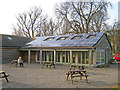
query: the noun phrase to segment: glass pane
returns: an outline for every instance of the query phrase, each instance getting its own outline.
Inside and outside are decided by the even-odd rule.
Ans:
[[[66,52],[66,63],[68,63],[68,52]]]
[[[85,64],[85,52],[82,52],[82,64]]]
[[[49,51],[47,52],[49,56],[49,60],[47,61],[54,61],[54,52],[53,51]]]
[[[56,53],[56,62],[60,62],[60,52],[58,50]]]
[[[37,55],[37,61],[40,61],[40,52],[38,50]]]
[[[86,64],[89,64],[89,52],[86,52]]]
[[[81,52],[78,52],[78,64],[81,64]]]
[[[46,51],[43,51],[42,54],[42,61],[47,61],[46,54],[47,54]]]
[[[75,52],[72,52],[72,55],[73,63],[75,63]]]
[[[58,52],[58,62],[60,62],[60,52]]]
[[[62,52],[62,58],[64,64],[65,62],[65,52]]]
[[[98,50],[97,55],[97,60],[96,64],[99,64],[100,62],[100,52]]]
[[[102,50],[101,55],[101,63],[104,63],[104,52]]]

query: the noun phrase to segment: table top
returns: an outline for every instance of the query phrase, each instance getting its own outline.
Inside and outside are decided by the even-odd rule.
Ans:
[[[69,70],[69,72],[86,72],[86,70]]]
[[[52,61],[43,61],[43,63],[50,64],[51,63],[55,63]]]
[[[76,66],[74,67],[79,66],[84,66],[82,65],[69,65],[73,67]]]
[[[0,71],[0,75],[1,74],[5,73],[5,71]]]

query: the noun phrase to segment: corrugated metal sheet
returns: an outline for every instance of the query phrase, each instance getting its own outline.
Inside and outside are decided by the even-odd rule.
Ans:
[[[102,32],[100,33],[94,33],[82,34],[68,35],[53,36],[38,37],[34,38],[36,39],[32,41],[31,42],[26,44],[26,47],[91,47],[97,43],[99,39],[103,36],[104,33]],[[79,39],[71,39],[76,36],[81,36],[81,35],[83,36]],[[59,40],[57,39],[61,37],[69,37],[64,40]],[[90,35],[95,35],[94,38],[86,38]],[[50,40],[47,41],[48,38],[52,38],[50,37],[55,37],[55,38],[49,41]]]

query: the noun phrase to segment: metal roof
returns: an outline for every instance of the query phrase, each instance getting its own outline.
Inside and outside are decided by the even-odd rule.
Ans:
[[[23,37],[11,35],[8,35],[0,34],[0,47],[19,47],[23,46],[27,43],[31,41],[33,40],[30,38]]]
[[[104,34],[103,32],[98,32],[100,33],[93,33],[81,34],[67,35],[52,36],[37,37],[36,36],[35,40],[32,41],[26,44],[26,47],[93,47],[96,43],[97,45],[97,43]],[[74,39],[72,38],[76,36],[83,36],[78,39]],[[63,40],[59,38],[64,37],[66,38],[63,38]],[[91,38],[89,37],[92,36]]]

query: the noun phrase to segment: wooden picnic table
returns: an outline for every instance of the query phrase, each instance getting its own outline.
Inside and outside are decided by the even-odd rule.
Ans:
[[[82,80],[82,77],[86,77],[86,81],[88,84],[88,78],[87,80],[88,74],[87,76],[86,70],[71,70],[66,73],[67,77],[67,82],[68,80],[68,79],[70,76],[73,84],[73,78],[76,77],[80,77],[80,80]]]
[[[70,70],[74,70],[78,69],[79,70],[84,70],[86,68],[82,65],[70,65]]]
[[[10,76],[4,72],[6,71],[0,71],[0,75],[1,73],[0,78],[5,78],[8,83],[9,81],[7,77]]]
[[[43,61],[43,64],[42,69],[45,65],[48,69],[48,66],[50,66],[50,70],[52,65],[55,69],[55,65],[53,61]]]

